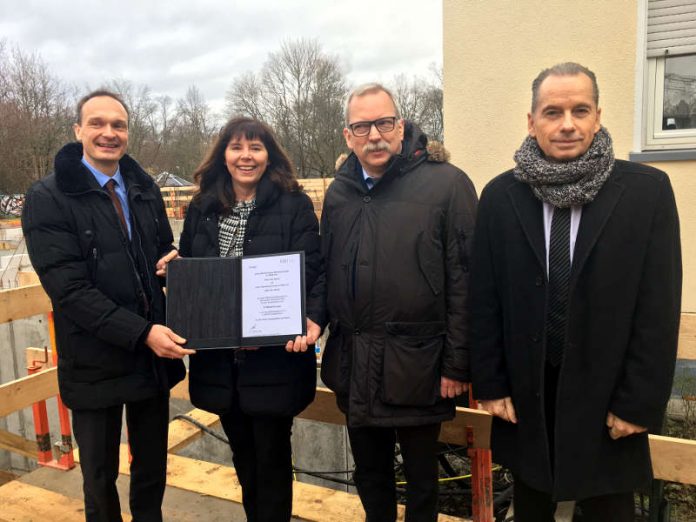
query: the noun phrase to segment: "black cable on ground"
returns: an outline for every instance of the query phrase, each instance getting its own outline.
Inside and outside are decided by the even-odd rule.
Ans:
[[[193,418],[187,415],[183,414],[178,414],[173,417],[173,419],[179,419],[184,420],[194,425],[206,433],[225,443],[225,444],[229,444],[228,439],[224,436],[213,430],[204,424]]]

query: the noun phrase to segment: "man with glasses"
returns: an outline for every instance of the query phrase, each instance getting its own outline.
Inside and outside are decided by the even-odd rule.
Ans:
[[[399,442],[406,482],[406,521],[435,521],[437,517],[438,468],[436,454],[441,421],[454,417],[454,397],[466,391],[468,382],[466,308],[469,251],[477,200],[473,184],[463,172],[445,161],[445,150],[429,151],[426,137],[414,123],[402,121],[391,93],[379,84],[368,84],[353,90],[346,103],[344,137],[352,152],[341,166],[325,197],[322,219],[322,239],[326,262],[326,295],[330,335],[323,358],[322,379],[336,394],[338,405],[345,414],[356,468],[354,479],[369,522],[394,521],[396,514],[394,443]]]

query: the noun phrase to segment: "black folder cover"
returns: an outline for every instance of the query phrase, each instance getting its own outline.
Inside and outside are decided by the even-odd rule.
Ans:
[[[167,271],[167,326],[187,340],[185,346],[194,349],[235,348],[253,346],[283,345],[297,335],[306,335],[305,308],[304,252],[292,252],[273,255],[300,254],[301,284],[301,320],[295,331],[281,335],[257,337],[242,337],[242,259],[269,256],[246,256],[242,258],[180,258],[168,264]]]

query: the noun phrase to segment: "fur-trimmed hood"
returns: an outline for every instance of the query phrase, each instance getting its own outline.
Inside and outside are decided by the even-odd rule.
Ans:
[[[417,125],[409,121],[404,121],[405,126],[402,155],[407,157],[416,158],[421,155],[423,151],[427,152],[427,157],[425,161],[441,163],[448,162],[450,158],[450,154],[442,142],[436,141],[428,141],[427,137],[420,129]],[[335,170],[337,173],[350,156],[354,156],[353,152],[349,153],[343,152],[337,158],[335,164]]]
[[[66,145],[57,153],[54,163],[54,168],[57,186],[60,191],[69,194],[77,194],[100,188],[95,179],[81,161],[83,154],[83,145],[78,142],[73,142]],[[122,175],[130,187],[137,185],[146,190],[155,185],[153,180],[131,156],[124,155],[119,162],[120,170]]]

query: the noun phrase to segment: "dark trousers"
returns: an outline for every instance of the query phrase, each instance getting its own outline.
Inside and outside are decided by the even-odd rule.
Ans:
[[[233,462],[242,490],[243,504],[248,522],[286,522],[290,520],[292,507],[292,470],[291,441],[292,417],[257,417],[246,415],[235,405],[232,411],[220,416],[221,424],[228,438],[233,455]]]
[[[634,501],[632,492],[593,497],[578,501],[576,511],[580,511],[582,518],[576,515],[573,520],[582,520],[582,522],[634,522]],[[514,481],[514,522],[553,522],[557,503],[551,501],[551,494],[538,491],[528,486],[515,476]]]
[[[407,485],[406,490],[406,522],[435,522],[438,516],[438,476],[437,445],[440,429],[440,423],[430,425],[393,428],[370,427],[356,428],[348,427],[348,432],[356,468],[354,478],[359,495],[367,516],[367,522],[388,522],[396,520],[396,496],[394,462],[395,442],[399,441]]]
[[[87,522],[118,522],[122,520],[119,499],[115,483],[118,476],[120,440],[124,404],[92,410],[72,410],[72,421],[75,438],[80,451],[80,465],[83,477],[83,487],[85,502],[85,514]],[[144,400],[125,404],[128,439],[132,456],[129,503],[133,522],[162,522],[161,506],[166,480],[167,443],[169,396],[165,394]]]

